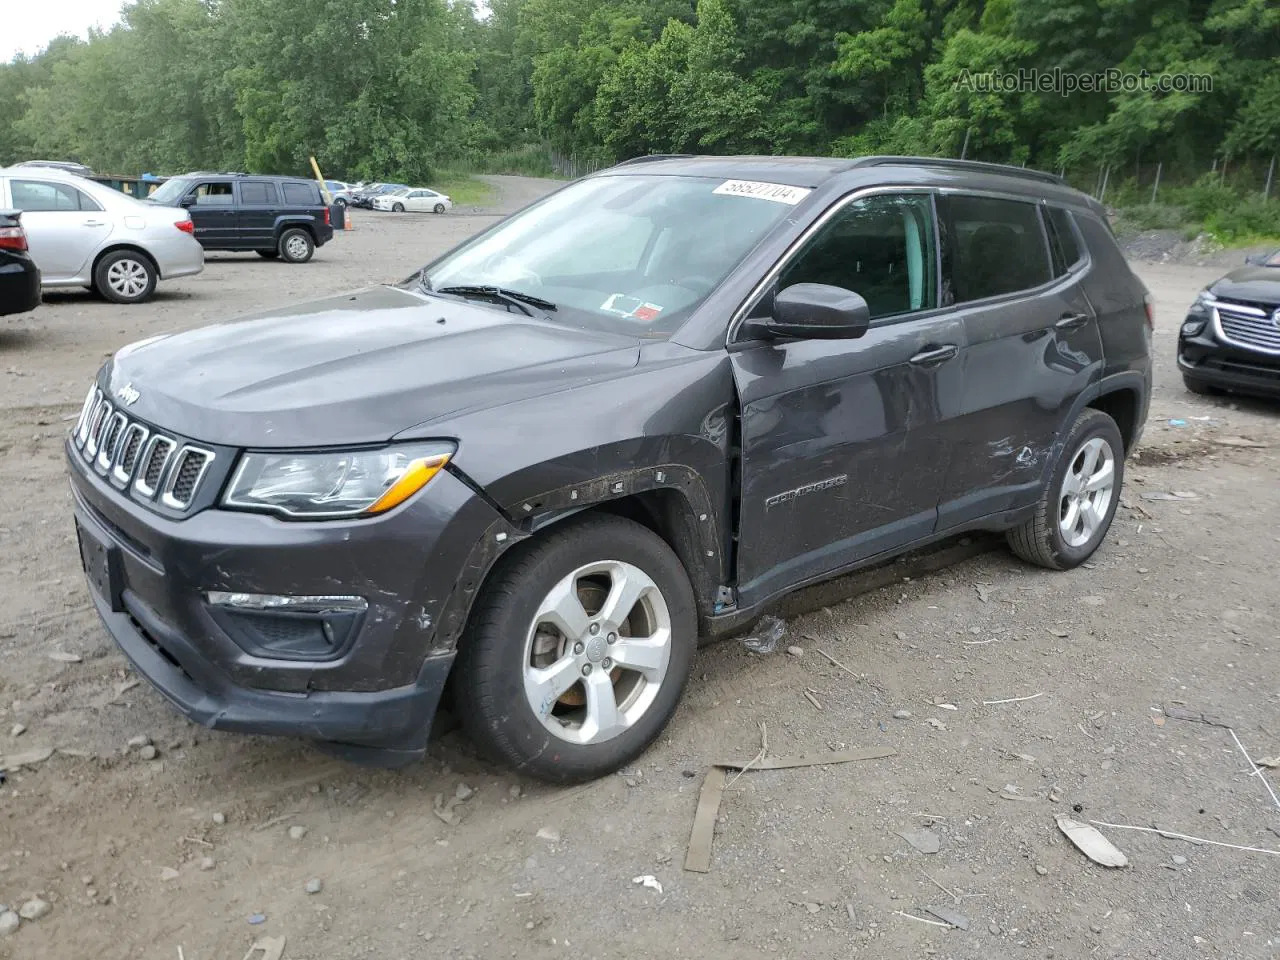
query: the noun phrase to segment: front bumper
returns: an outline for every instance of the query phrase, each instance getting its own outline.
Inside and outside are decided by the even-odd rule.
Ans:
[[[1201,333],[1194,336],[1179,335],[1177,362],[1179,370],[1184,377],[1215,387],[1266,397],[1280,397],[1280,355],[1252,350],[1220,342],[1213,333],[1213,324],[1208,324]]]
[[[439,474],[422,494],[380,517],[360,521],[288,522],[261,515],[206,509],[180,520],[165,517],[115,491],[68,445],[68,456],[82,556],[106,558],[86,563],[93,601],[106,627],[127,658],[182,714],[212,729],[307,738],[350,746],[379,763],[401,763],[421,755],[453,660],[453,641],[438,629],[475,544],[500,517],[463,482],[446,471]],[[211,591],[303,595],[348,595],[365,597],[369,605],[352,640],[326,659],[275,656],[251,650],[230,632],[205,597]]]

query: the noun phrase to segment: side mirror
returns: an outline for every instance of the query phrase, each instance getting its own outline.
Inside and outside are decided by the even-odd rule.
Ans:
[[[862,337],[870,327],[870,312],[866,301],[855,292],[839,287],[824,284],[800,283],[788,287],[775,295],[772,316],[761,325],[774,336],[807,339],[852,339]]]
[[[188,195],[181,198],[178,205],[183,208],[190,208],[196,205],[197,201],[197,197],[194,195]]]

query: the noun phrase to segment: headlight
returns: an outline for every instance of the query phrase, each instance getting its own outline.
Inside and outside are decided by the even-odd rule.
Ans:
[[[449,442],[432,442],[400,445],[373,450],[308,453],[272,453],[250,452],[243,454],[222,503],[225,507],[308,519],[370,516],[389,510],[418,492],[444,467],[457,447]]]
[[[1204,290],[1199,293],[1189,309],[1190,313],[1208,313],[1216,302],[1216,298],[1208,290]]]

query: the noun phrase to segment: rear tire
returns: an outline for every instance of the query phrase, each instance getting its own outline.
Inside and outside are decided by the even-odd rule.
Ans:
[[[141,303],[152,296],[158,280],[158,270],[148,256],[132,250],[117,250],[105,254],[94,268],[94,289],[108,301],[123,304]]]
[[[1086,561],[1096,550],[1106,536],[1119,502],[1124,470],[1124,445],[1118,428],[1109,415],[1094,409],[1085,409],[1075,421],[1032,518],[1006,534],[1010,548],[1017,556],[1033,564],[1056,570],[1071,569]]]
[[[506,557],[491,576],[471,614],[454,673],[457,714],[468,734],[483,752],[525,774],[556,783],[580,782],[606,775],[635,759],[660,734],[675,710],[690,672],[697,639],[697,618],[693,592],[681,561],[664,541],[648,529],[621,517],[593,516],[569,523]]]
[[[1192,378],[1184,374],[1183,379],[1186,389],[1193,394],[1204,396],[1216,396],[1220,394],[1219,389],[1203,381]]]
[[[293,228],[287,230],[281,235],[278,246],[278,252],[286,262],[298,264],[305,263],[311,259],[314,253],[315,245],[310,233],[306,230],[301,228]]]
[[[279,251],[276,249],[262,249],[255,251],[259,256],[265,259],[277,259],[279,256]]]

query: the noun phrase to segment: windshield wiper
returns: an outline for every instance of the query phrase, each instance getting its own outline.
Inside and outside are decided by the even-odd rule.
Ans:
[[[464,297],[479,297],[493,299],[514,306],[529,316],[538,316],[528,306],[533,306],[545,311],[554,311],[558,309],[555,303],[536,296],[519,291],[490,285],[455,285],[432,290],[432,292],[442,294],[452,294]]]

